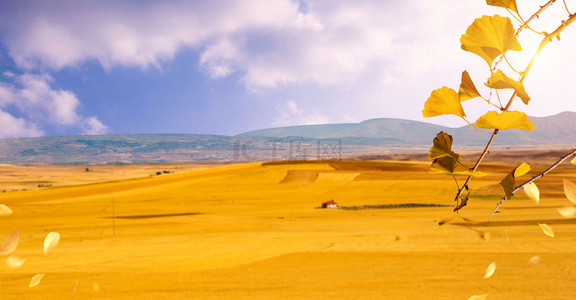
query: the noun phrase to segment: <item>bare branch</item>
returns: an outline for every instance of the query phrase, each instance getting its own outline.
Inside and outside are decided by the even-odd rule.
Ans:
[[[529,180],[525,182],[514,188],[513,192],[511,193],[513,194],[524,187],[525,186],[533,182],[547,174],[557,167],[572,156],[576,156],[576,149],[573,150],[573,151],[560,158],[560,159],[544,171],[535,176],[534,176]],[[491,213],[490,217],[492,217],[497,211],[500,206],[506,198],[507,197],[503,197],[499,202],[493,212]]]

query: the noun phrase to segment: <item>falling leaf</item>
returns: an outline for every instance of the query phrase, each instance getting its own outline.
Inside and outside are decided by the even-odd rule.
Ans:
[[[10,216],[13,212],[9,207],[3,204],[0,204],[0,217]]]
[[[461,82],[458,93],[459,97],[459,99],[461,102],[474,98],[481,96],[467,71],[463,71],[462,76]]]
[[[565,218],[574,218],[576,215],[576,207],[563,207],[557,209],[560,214]]]
[[[452,214],[452,215],[447,216],[443,218],[439,221],[438,222],[438,228],[448,223],[453,220],[456,216],[456,214]]]
[[[453,141],[453,137],[450,135],[441,131],[433,140],[433,145],[429,152],[429,159],[436,159],[442,157],[449,156],[453,158],[457,161],[461,159],[460,155],[452,151],[451,149]]]
[[[493,262],[487,267],[484,277],[484,279],[487,279],[491,277],[494,273],[496,269],[496,264],[497,263]]]
[[[38,274],[32,277],[30,282],[29,285],[30,288],[37,286],[40,282],[44,276],[46,274]]]
[[[538,224],[544,233],[546,235],[550,237],[554,237],[555,236],[553,231],[551,227],[549,225],[545,224],[538,223]]]
[[[510,243],[511,245],[512,241],[512,240],[509,234],[508,229],[505,230],[505,235],[507,239],[508,243]]]
[[[525,90],[523,83],[517,81],[511,78],[504,74],[501,70],[497,70],[496,72],[492,73],[490,77],[485,84],[488,87],[495,89],[513,89],[523,102],[524,104],[528,104],[530,100],[529,96]]]
[[[100,290],[100,286],[95,280],[93,283],[93,289],[95,292],[99,292]]]
[[[576,184],[575,184],[569,180],[565,179],[563,179],[564,187],[564,192],[566,196],[571,202],[576,204]]]
[[[9,256],[6,261],[8,266],[11,268],[17,268],[21,267],[25,262],[26,260],[27,259],[16,256]]]
[[[501,7],[509,9],[518,13],[517,5],[515,0],[486,0],[486,2],[488,5]]]
[[[20,229],[18,229],[14,231],[7,235],[0,246],[0,255],[4,255],[12,253],[17,247],[19,242],[20,233]]]
[[[59,242],[60,238],[60,234],[56,232],[50,232],[46,237],[44,241],[44,253],[45,255],[55,247]]]
[[[485,300],[487,298],[488,294],[483,294],[485,295],[477,295],[471,296],[471,297],[467,299],[469,300]]]
[[[476,127],[487,129],[497,129],[501,130],[512,129],[518,129],[530,131],[534,130],[534,126],[532,122],[528,120],[527,116],[524,112],[514,111],[505,111],[501,113],[497,113],[496,111],[489,111],[479,118],[475,123]]]
[[[503,53],[508,50],[523,51],[516,37],[514,28],[510,19],[497,15],[492,16],[484,16],[475,20],[467,29],[465,34],[460,39],[462,49],[476,54],[483,58],[491,68],[494,59]]]
[[[532,266],[538,263],[542,260],[540,256],[533,256],[528,260],[527,264],[528,266]]]
[[[452,114],[456,115],[460,117],[464,117],[465,115],[458,93],[452,89],[447,87],[443,87],[433,91],[430,96],[425,103],[424,108],[422,112],[424,117],[431,117],[448,114]]]
[[[540,199],[540,193],[538,188],[535,183],[532,183],[525,185],[523,188],[524,191],[529,198],[533,200],[538,204]]]
[[[75,294],[77,290],[78,284],[78,279],[76,279],[72,290],[71,293],[71,294]]]

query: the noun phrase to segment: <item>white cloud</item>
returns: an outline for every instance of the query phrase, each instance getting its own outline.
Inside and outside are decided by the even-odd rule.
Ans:
[[[329,119],[325,116],[315,111],[307,111],[298,107],[295,101],[288,101],[281,105],[276,108],[277,114],[271,126],[276,127],[298,125],[325,124],[329,123]]]
[[[95,117],[89,117],[84,120],[83,128],[85,134],[92,135],[96,135],[105,134],[109,132],[109,128],[100,121]]]
[[[1,123],[9,125],[1,127],[0,137],[29,136],[35,136],[42,135],[41,126],[53,126],[69,128],[80,128],[82,133],[104,132],[106,127],[93,117],[85,119],[78,114],[78,110],[80,103],[74,93],[65,90],[55,89],[51,86],[54,78],[45,74],[34,74],[26,73],[21,75],[10,74],[11,82],[0,83],[0,101]]]

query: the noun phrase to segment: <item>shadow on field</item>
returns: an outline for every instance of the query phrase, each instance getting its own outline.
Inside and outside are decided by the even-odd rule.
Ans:
[[[452,223],[451,225],[466,227],[492,227],[513,226],[522,226],[531,225],[546,224],[550,225],[565,224],[576,224],[576,219],[543,219],[541,220],[521,220],[499,221],[480,222],[474,223]]]

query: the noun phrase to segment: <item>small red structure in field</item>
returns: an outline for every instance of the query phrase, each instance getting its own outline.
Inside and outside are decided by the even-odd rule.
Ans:
[[[327,201],[323,203],[322,204],[322,208],[339,208],[338,204],[333,200],[328,200],[330,201]]]

